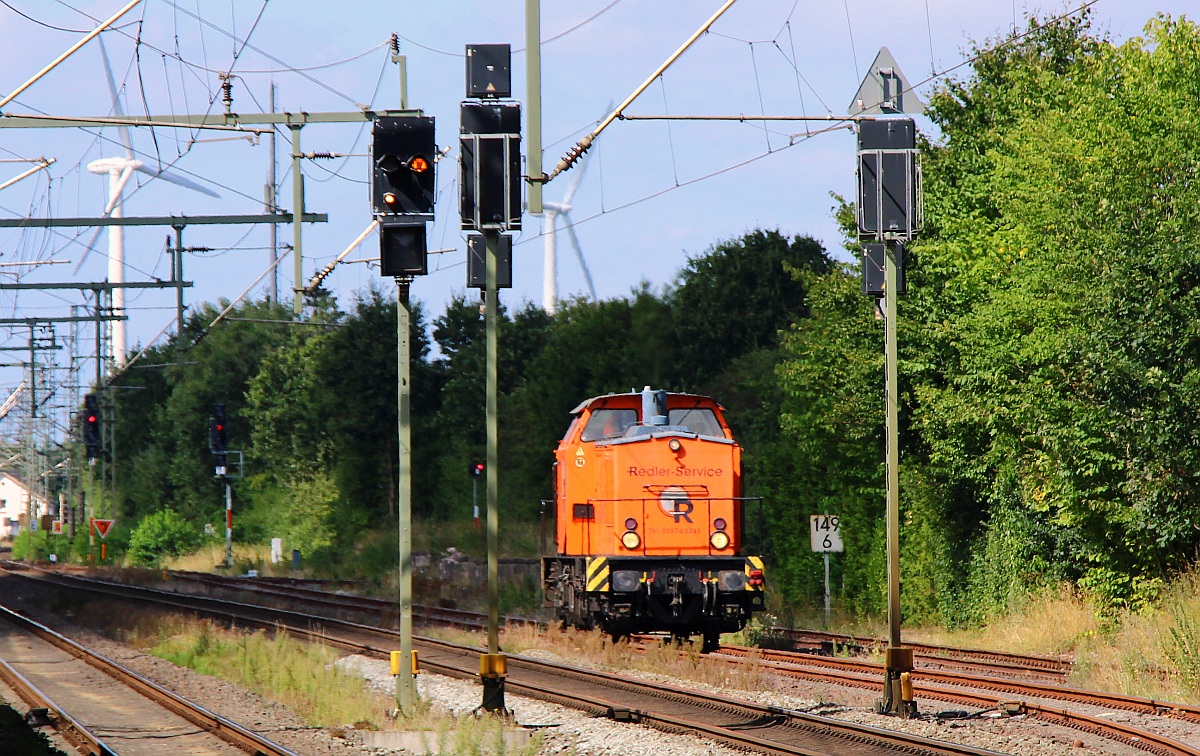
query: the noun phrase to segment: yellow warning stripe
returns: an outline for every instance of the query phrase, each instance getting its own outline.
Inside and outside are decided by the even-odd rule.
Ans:
[[[765,572],[762,558],[757,556],[745,556],[745,574],[747,575],[746,590],[753,591],[763,591],[763,585],[751,585],[749,581],[749,575],[752,569],[756,569]]]
[[[609,590],[610,570],[606,557],[597,557],[588,559],[586,570],[586,590],[590,592],[597,591],[604,591]]]

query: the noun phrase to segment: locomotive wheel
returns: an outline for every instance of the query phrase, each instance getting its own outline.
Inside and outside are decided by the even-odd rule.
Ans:
[[[720,647],[720,632],[705,632],[703,636],[703,641],[701,649],[701,653],[705,654],[717,651]]]

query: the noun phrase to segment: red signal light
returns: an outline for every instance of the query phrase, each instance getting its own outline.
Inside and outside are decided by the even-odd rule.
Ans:
[[[94,415],[89,415],[87,419],[87,422],[91,423],[95,423],[97,421],[97,417]]]
[[[475,467],[476,471],[481,472],[485,469],[485,465],[482,463],[477,463]]]

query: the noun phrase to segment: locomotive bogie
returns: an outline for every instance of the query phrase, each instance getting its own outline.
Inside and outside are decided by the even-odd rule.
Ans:
[[[762,563],[757,557],[697,558],[660,559],[605,557],[546,557],[542,560],[546,603],[557,608],[559,620],[564,624],[586,629],[596,627],[615,637],[641,632],[668,632],[676,636],[699,634],[709,636],[742,630],[753,612],[764,609]]]

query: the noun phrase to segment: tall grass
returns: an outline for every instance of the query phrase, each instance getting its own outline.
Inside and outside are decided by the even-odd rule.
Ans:
[[[1167,634],[1164,644],[1164,654],[1175,665],[1180,685],[1194,697],[1200,700],[1200,572],[1193,571],[1174,584],[1164,597],[1163,604]]]
[[[362,677],[335,664],[339,654],[331,649],[299,642],[285,632],[279,631],[270,639],[264,631],[247,634],[226,630],[208,622],[201,622],[154,645],[150,650],[154,655],[204,674],[228,680],[285,705],[296,712],[310,725],[331,726],[353,723],[358,727],[377,728],[386,721],[386,713],[391,701],[386,697],[368,692]]]
[[[288,574],[291,566],[290,556],[283,562],[277,565],[270,565],[270,545],[233,543],[233,569],[240,574],[250,569],[257,569],[262,574]],[[196,552],[176,557],[165,557],[162,561],[162,566],[169,569],[184,570],[200,572],[211,572],[224,562],[226,551],[224,543],[212,543],[204,546]]]
[[[921,628],[908,630],[904,636],[909,640],[963,647],[974,647],[1037,655],[1072,654],[1105,632],[1105,624],[1086,598],[1064,585],[1026,597],[1014,603],[1014,609],[1007,615],[996,619],[987,626],[969,630],[948,630],[941,628]]]
[[[1011,613],[980,629],[951,631],[940,628],[904,628],[904,640],[1072,658],[1076,661],[1069,682],[1075,686],[1184,703],[1200,703],[1200,567],[1178,576],[1153,603],[1114,614],[1101,614],[1087,597],[1063,588],[1026,597]]]

